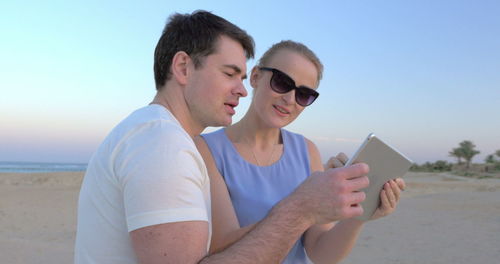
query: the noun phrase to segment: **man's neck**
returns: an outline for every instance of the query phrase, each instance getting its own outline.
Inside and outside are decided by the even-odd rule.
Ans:
[[[205,127],[197,123],[195,119],[194,119],[185,102],[185,100],[180,87],[164,87],[159,91],[157,92],[153,100],[150,104],[157,104],[162,106],[172,113],[172,114],[179,122],[185,131],[193,138],[198,135],[203,131]]]

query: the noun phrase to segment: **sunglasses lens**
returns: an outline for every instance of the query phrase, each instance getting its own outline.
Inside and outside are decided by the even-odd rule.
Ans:
[[[289,92],[294,89],[296,89],[295,95],[295,99],[298,104],[305,107],[313,103],[320,94],[313,89],[304,86],[298,87],[295,86],[295,82],[289,76],[282,72],[276,69],[262,67],[261,70],[272,71],[272,75],[270,85],[272,90],[277,93],[284,94]]]
[[[295,86],[293,80],[291,79],[287,76],[280,72],[276,71],[274,71],[271,80],[271,87],[275,92],[283,94],[288,92],[292,90]]]
[[[308,88],[298,88],[296,91],[296,100],[299,105],[303,106],[307,106],[313,103],[315,100],[319,95],[317,92],[312,89]]]

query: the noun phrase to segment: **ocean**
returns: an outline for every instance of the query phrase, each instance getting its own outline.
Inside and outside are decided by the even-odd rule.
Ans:
[[[0,162],[0,172],[5,172],[26,173],[47,172],[70,171],[85,171],[87,167],[87,164],[81,163],[51,163],[29,162]]]

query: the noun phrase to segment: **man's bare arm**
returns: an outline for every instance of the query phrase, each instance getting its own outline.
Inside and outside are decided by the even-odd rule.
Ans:
[[[188,221],[182,222],[168,223],[150,226],[138,229],[129,233],[132,241],[133,247],[139,263],[145,264],[196,263],[206,255],[208,236],[208,222],[204,221]]]
[[[232,203],[228,189],[223,177],[217,168],[210,150],[205,141],[200,135],[194,138],[195,144],[204,160],[210,180],[211,204],[212,228],[213,229],[209,253],[214,254],[223,250],[235,242],[239,240],[247,233],[254,228],[255,223],[244,227],[240,226],[237,216]]]
[[[205,256],[208,237],[208,222],[196,221],[180,222],[155,225],[135,230],[130,233],[134,249],[138,259],[139,263],[150,264],[163,263],[201,263],[205,264],[214,263],[279,263],[286,255],[300,235],[312,224],[296,213],[300,211],[293,208],[293,201],[289,201],[272,210],[268,217],[259,224],[246,236],[222,252],[211,256]]]
[[[364,193],[358,191],[368,186],[368,178],[364,176],[368,171],[368,167],[363,164],[356,164],[349,167],[314,173],[288,197],[283,200],[274,207],[265,219],[260,222],[244,237],[220,253],[205,257],[199,262],[206,252],[206,245],[208,238],[208,227],[207,223],[195,221],[166,224],[142,228],[132,232],[131,235],[135,250],[141,263],[149,264],[164,263],[243,263],[279,263],[304,231],[314,224],[320,224],[361,215],[363,211],[361,207],[356,205],[365,199]]]

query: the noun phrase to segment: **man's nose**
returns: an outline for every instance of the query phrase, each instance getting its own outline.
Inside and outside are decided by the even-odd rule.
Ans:
[[[239,95],[241,97],[245,97],[249,94],[248,93],[244,85],[243,86],[243,81],[239,81],[235,89],[234,93]]]

